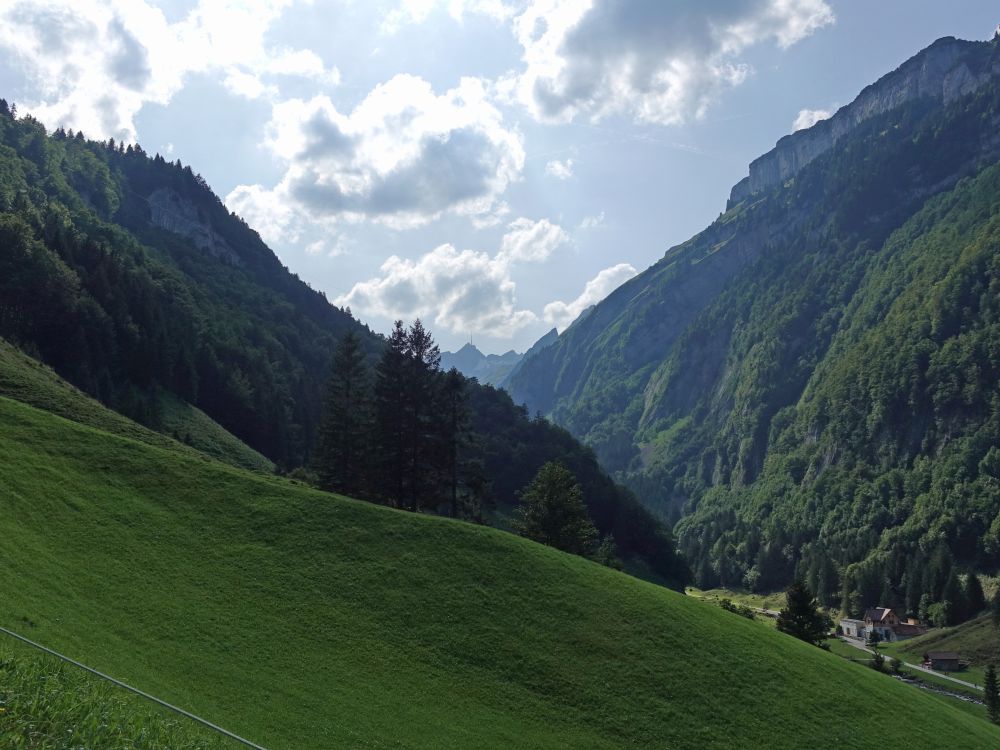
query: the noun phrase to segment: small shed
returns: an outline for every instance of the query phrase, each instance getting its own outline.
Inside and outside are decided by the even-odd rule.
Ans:
[[[952,652],[941,651],[939,652],[929,652],[924,655],[924,665],[938,671],[956,671],[960,669],[960,658],[958,653]]]

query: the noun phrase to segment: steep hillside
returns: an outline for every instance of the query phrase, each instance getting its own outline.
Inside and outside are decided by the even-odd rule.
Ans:
[[[346,330],[356,330],[373,354],[382,345],[376,336],[287,271],[254,231],[232,214],[190,168],[149,157],[139,147],[95,143],[59,129],[51,136],[31,117],[14,118],[5,101],[0,105],[0,335],[35,354],[76,386],[119,411],[155,429],[161,429],[161,393],[166,391],[198,408],[238,438],[277,463],[290,468],[305,461],[313,439],[325,375],[333,347]]]
[[[165,422],[177,440],[144,427],[125,417],[102,406],[56,375],[50,368],[29,357],[0,337],[0,396],[5,396],[57,414],[65,418],[119,435],[160,447],[183,451],[180,442],[220,460],[238,467],[261,471],[273,471],[274,465],[230,434],[197,409],[166,394],[160,395]]]
[[[255,232],[229,211],[190,168],[149,157],[139,147],[89,142],[82,135],[57,131],[50,136],[30,117],[16,118],[0,99],[0,335],[43,362],[84,392],[148,427],[236,465],[267,471],[300,467],[308,461],[315,438],[332,351],[347,330],[356,332],[370,361],[380,354],[385,342],[288,272]],[[504,396],[471,386],[475,399],[493,418],[476,417],[475,457],[491,469],[485,478],[503,514],[517,503],[515,492],[526,484],[548,456],[566,461],[580,472],[589,506],[601,533],[616,535],[622,555],[661,580],[682,582],[684,566],[677,561],[671,533],[607,478],[589,453],[573,439],[529,418]],[[12,365],[10,349],[0,347],[0,366]],[[499,440],[499,431],[518,434],[518,444]]]
[[[916,613],[922,594],[939,600],[948,573],[925,579],[925,561],[943,544],[947,567],[993,569],[1000,563],[995,540],[1000,501],[990,488],[996,430],[997,356],[992,340],[999,185],[993,164],[1000,156],[1000,43],[941,40],[868,89],[829,121],[787,138],[751,168],[751,178],[735,188],[729,210],[704,232],[666,253],[664,259],[620,288],[523,366],[510,383],[515,398],[544,411],[594,447],[602,462],[666,517],[686,516],[677,531],[701,586],[777,587],[798,571],[832,604],[845,580],[851,610],[886,597]]]
[[[196,459],[84,426],[5,398],[0,402],[0,560],[0,622],[272,748],[381,747],[721,747],[733,744],[795,749],[820,737],[832,745],[980,748],[1000,743],[1000,730],[921,692],[737,616],[600,566],[495,530],[336,498],[283,480]]]

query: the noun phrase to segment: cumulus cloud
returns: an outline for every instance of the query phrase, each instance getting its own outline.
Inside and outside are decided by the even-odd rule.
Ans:
[[[457,87],[438,96],[424,79],[408,75],[398,75],[375,88],[349,113],[341,113],[327,95],[320,95],[308,100],[294,99],[274,105],[266,146],[288,166],[284,177],[272,191],[259,186],[238,186],[225,201],[232,209],[254,215],[266,214],[275,203],[281,203],[307,221],[371,219],[397,228],[417,226],[448,212],[472,216],[494,213],[500,208],[498,197],[519,177],[525,158],[521,134],[505,125],[500,111],[489,101],[483,81],[464,77]]]
[[[580,117],[596,120],[614,114],[624,114],[642,122],[674,124],[702,116],[719,93],[742,82],[752,70],[739,56],[753,45],[769,43],[786,48],[835,20],[833,12],[825,0],[720,0],[716,2],[645,0],[533,0],[513,21],[514,32],[523,49],[524,72],[507,79],[499,88],[510,97],[521,101],[538,120],[564,123]]]
[[[567,159],[563,161],[557,160],[552,160],[547,163],[545,169],[546,174],[560,180],[567,180],[573,176],[573,159]]]
[[[810,128],[818,122],[830,118],[833,114],[832,110],[815,109],[817,110],[803,109],[799,112],[793,124],[793,132],[804,129]]]
[[[414,260],[392,256],[381,266],[379,276],[357,284],[346,294],[334,301],[339,305],[349,305],[353,310],[392,319],[422,317],[455,333],[472,333],[507,338],[538,319],[535,313],[517,307],[516,284],[510,276],[515,263],[543,260],[569,238],[561,228],[544,219],[536,221],[521,218],[511,223],[495,256],[476,250],[459,250],[450,244],[441,245]]]
[[[562,228],[544,219],[536,221],[520,217],[509,225],[509,230],[502,239],[498,258],[509,263],[529,261],[535,262],[547,259],[555,249],[568,240],[568,235]]]
[[[0,54],[25,71],[37,93],[34,100],[17,102],[52,129],[60,126],[78,129],[95,138],[135,139],[134,117],[146,103],[168,104],[189,74],[218,71],[229,91],[250,98],[276,94],[275,77],[298,76],[333,85],[340,79],[335,68],[326,69],[318,56],[308,50],[270,49],[265,42],[266,33],[293,0],[200,0],[182,20],[170,24],[155,3],[139,0],[15,0],[0,6]]]
[[[586,310],[606,297],[616,288],[637,274],[636,268],[627,263],[622,263],[600,271],[594,278],[587,282],[583,291],[576,299],[568,303],[561,301],[554,301],[546,305],[543,312],[544,320],[562,331],[581,315]]]

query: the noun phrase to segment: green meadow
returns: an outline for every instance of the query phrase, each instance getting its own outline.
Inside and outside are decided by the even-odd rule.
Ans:
[[[490,528],[399,511],[321,493],[289,481],[228,466],[177,444],[156,445],[126,433],[112,415],[95,413],[83,424],[0,396],[0,623],[270,748],[491,748],[746,747],[797,748],[809,741],[863,748],[905,743],[911,747],[979,748],[1000,745],[1000,730],[935,698],[729,612],[587,561]]]

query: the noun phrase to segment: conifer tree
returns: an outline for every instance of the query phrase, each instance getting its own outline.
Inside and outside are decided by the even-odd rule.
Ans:
[[[402,322],[397,320],[376,368],[374,391],[375,433],[374,450],[377,469],[375,476],[378,495],[382,499],[396,506],[402,505],[406,488],[407,464],[408,455],[406,437],[407,367],[407,334]]]
[[[314,466],[324,489],[357,497],[365,495],[366,463],[370,430],[370,403],[368,373],[360,339],[353,331],[348,331],[342,339],[333,357],[322,421],[320,425]]]
[[[441,392],[441,425],[446,479],[450,495],[450,512],[452,517],[459,517],[459,487],[460,451],[465,438],[469,419],[465,378],[453,367],[445,376]]]
[[[442,461],[440,434],[436,427],[439,415],[435,412],[440,400],[438,392],[440,365],[440,352],[431,335],[417,318],[409,328],[406,338],[404,415],[407,447],[406,467],[409,510],[414,511],[433,500],[439,486],[439,477]]]
[[[1000,629],[1000,586],[998,586],[993,595],[991,602],[991,612],[993,623],[995,628]]]
[[[543,465],[535,477],[521,493],[521,504],[517,509],[513,525],[517,532],[528,538],[564,551],[583,556],[591,556],[598,535],[588,515],[583,500],[582,490],[574,474],[560,463],[550,462]]]
[[[780,611],[777,622],[778,630],[815,645],[819,645],[827,635],[830,627],[829,619],[819,608],[816,600],[801,579],[795,579],[786,593],[786,607]]]
[[[984,701],[986,705],[989,720],[995,724],[1000,724],[1000,685],[998,685],[998,680],[995,666],[991,663],[986,669],[984,681]]]

